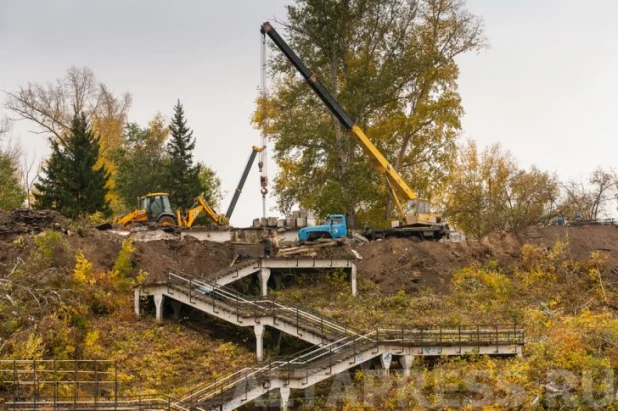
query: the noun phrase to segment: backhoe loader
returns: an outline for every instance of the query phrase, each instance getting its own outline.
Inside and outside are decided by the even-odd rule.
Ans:
[[[126,229],[147,224],[156,224],[163,227],[169,227],[190,228],[194,223],[199,214],[203,211],[218,225],[223,225],[227,224],[228,220],[225,216],[219,216],[215,212],[207,203],[202,194],[196,198],[194,204],[183,216],[179,210],[173,211],[169,199],[169,193],[156,192],[158,193],[149,193],[138,198],[138,203],[137,208],[112,219],[111,222],[119,225]],[[97,227],[98,229],[105,230],[111,228],[111,224],[107,223]]]

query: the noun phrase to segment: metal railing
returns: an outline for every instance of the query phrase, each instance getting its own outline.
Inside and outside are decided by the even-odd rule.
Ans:
[[[231,400],[238,395],[247,395],[249,391],[259,386],[265,389],[269,389],[272,379],[278,378],[284,381],[284,385],[289,384],[290,380],[305,380],[319,372],[327,370],[326,374],[332,373],[335,365],[348,361],[350,366],[354,366],[360,360],[356,357],[361,353],[371,350],[378,356],[379,348],[374,337],[375,330],[367,334],[351,337],[346,337],[319,348],[313,347],[293,356],[283,357],[275,357],[251,367],[244,367],[227,376],[212,383],[193,390],[182,401],[183,406],[192,409],[216,406]]]
[[[380,326],[376,329],[376,339],[383,344],[393,343],[402,346],[426,347],[431,346],[487,346],[524,345],[524,329],[516,324],[494,324],[490,325],[471,325],[437,326],[398,325]]]
[[[70,398],[73,403],[77,404],[83,395],[93,396],[94,401],[104,397],[113,399],[117,398],[118,390],[117,368],[115,361],[99,360],[0,360],[0,387],[5,387],[13,407],[24,398],[31,398],[35,408],[44,399],[53,403],[60,397]]]
[[[182,293],[192,304],[198,301],[208,304],[216,315],[220,309],[235,316],[238,323],[249,322],[257,325],[263,317],[272,317],[275,324],[279,321],[295,326],[298,333],[309,331],[322,336],[322,345],[308,349],[289,357],[275,357],[251,367],[241,367],[223,378],[195,387],[176,404],[189,409],[216,407],[242,394],[246,398],[251,390],[260,386],[268,391],[273,377],[286,381],[302,379],[308,381],[310,376],[327,369],[331,373],[334,366],[348,360],[351,367],[356,363],[359,353],[365,353],[370,349],[377,357],[382,347],[436,347],[459,346],[476,347],[497,346],[509,346],[524,344],[524,330],[516,325],[433,326],[405,325],[382,325],[367,333],[360,332],[326,318],[318,312],[298,306],[281,302],[272,297],[251,297],[236,292],[211,280],[202,279],[177,271],[167,271],[167,292],[173,299],[174,293]]]
[[[99,398],[95,396],[80,396],[80,400],[76,401],[69,396],[41,397],[35,402],[24,399],[16,401],[9,401],[4,404],[4,410],[68,410],[99,410],[103,411],[110,410],[132,411],[149,410],[164,410],[191,411],[181,406],[178,400],[168,396],[160,394],[154,394],[152,395],[118,396],[112,400],[104,397]]]
[[[218,313],[217,310],[224,310],[236,316],[238,322],[251,321],[256,324],[264,317],[272,317],[275,324],[279,321],[284,322],[295,327],[299,334],[308,331],[322,337],[322,345],[327,343],[343,336],[358,336],[359,332],[347,326],[328,319],[318,312],[292,304],[283,303],[270,296],[247,296],[236,292],[224,286],[220,286],[213,281],[198,278],[176,271],[168,271],[167,280],[167,292],[173,298],[174,293],[183,293],[191,302],[200,301],[211,306],[214,313]]]

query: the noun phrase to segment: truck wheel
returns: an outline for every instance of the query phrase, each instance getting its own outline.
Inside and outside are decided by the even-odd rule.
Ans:
[[[176,226],[176,223],[172,217],[168,216],[164,216],[160,218],[157,223],[162,226],[167,227],[171,227]]]

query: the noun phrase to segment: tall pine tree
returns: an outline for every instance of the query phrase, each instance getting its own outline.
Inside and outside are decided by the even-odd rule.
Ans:
[[[166,147],[166,150],[170,158],[169,171],[169,179],[170,195],[172,200],[176,206],[185,209],[189,208],[193,203],[193,199],[203,191],[199,180],[200,166],[193,164],[193,150],[195,146],[195,138],[193,138],[193,132],[187,127],[182,104],[178,101],[174,108],[174,115],[169,128],[171,136]]]
[[[46,165],[43,170],[44,174],[35,185],[36,207],[56,210],[69,217],[84,216],[91,213],[101,212],[108,216],[110,212],[109,204],[105,197],[107,193],[106,186],[109,178],[109,174],[104,166],[95,168],[99,155],[99,149],[98,138],[91,131],[84,113],[74,115],[69,133],[61,142],[57,139],[51,139],[52,153]]]

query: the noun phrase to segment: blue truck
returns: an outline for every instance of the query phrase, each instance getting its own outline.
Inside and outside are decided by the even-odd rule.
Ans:
[[[298,234],[298,239],[302,242],[315,240],[321,238],[340,238],[347,237],[348,233],[345,215],[335,214],[336,215],[331,215],[326,218],[322,225],[319,225],[301,228]]]

